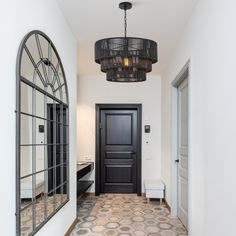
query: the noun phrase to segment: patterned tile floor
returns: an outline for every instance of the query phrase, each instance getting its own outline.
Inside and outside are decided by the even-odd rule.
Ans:
[[[152,201],[148,205],[146,198],[131,194],[106,194],[98,197],[89,196],[89,197],[78,200],[78,216],[79,222],[75,227],[71,235],[72,236],[84,235],[85,236],[186,236],[187,232],[178,218],[172,217],[170,216],[169,211],[165,205],[159,205],[159,201]]]
[[[37,198],[37,200],[35,204],[35,215],[36,227],[40,224],[45,220],[45,214],[47,214],[47,216],[50,216],[54,211],[56,209],[65,201],[67,200],[67,195],[61,194],[62,195],[56,194],[53,196],[48,196],[46,199],[46,196],[42,195],[41,197]],[[21,209],[25,208],[21,213],[21,236],[27,236],[31,234],[33,229],[33,225],[32,216],[33,214],[31,200],[29,199],[23,199],[21,203]],[[47,210],[45,213],[45,206],[46,204]]]

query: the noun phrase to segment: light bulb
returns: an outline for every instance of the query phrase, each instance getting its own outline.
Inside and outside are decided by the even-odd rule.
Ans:
[[[129,66],[129,60],[126,56],[123,60],[124,66]]]

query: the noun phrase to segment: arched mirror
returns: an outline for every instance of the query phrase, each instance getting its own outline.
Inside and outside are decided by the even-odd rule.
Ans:
[[[33,31],[26,35],[21,44],[19,50],[17,62],[16,115],[17,119],[16,132],[17,139],[16,144],[16,211],[17,235],[33,235],[61,208],[69,201],[69,180],[68,176],[69,170],[69,160],[68,155],[69,149],[68,128],[69,130],[68,115],[68,93],[65,75],[61,61],[56,49],[51,40],[43,33],[39,31]]]

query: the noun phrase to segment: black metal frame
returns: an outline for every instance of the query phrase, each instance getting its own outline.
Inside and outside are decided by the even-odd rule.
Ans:
[[[61,205],[56,209],[54,205],[54,211],[48,216],[46,213],[46,217],[38,226],[33,223],[35,219],[32,220],[32,232],[28,235],[33,235],[47,223],[70,199],[69,184],[69,105],[68,90],[63,66],[61,60],[57,51],[54,45],[48,36],[44,33],[38,30],[35,30],[28,33],[23,39],[20,45],[17,57],[16,70],[16,138],[16,214],[16,235],[21,235],[21,212],[25,208],[21,209],[21,198],[20,194],[21,190],[20,186],[22,177],[21,176],[21,146],[23,146],[21,143],[21,115],[27,115],[36,121],[37,118],[44,120],[44,125],[47,122],[51,122],[58,123],[57,121],[47,120],[49,119],[36,116],[36,114],[27,114],[21,111],[21,84],[23,83],[28,86],[35,90],[33,95],[36,96],[36,90],[56,102],[52,103],[58,102],[62,106],[66,108],[66,124],[63,123],[63,120],[60,120],[62,126],[67,125],[66,139],[68,146],[66,157],[66,181],[62,180],[61,184],[54,189],[61,188],[66,184],[67,197],[64,203],[61,197]],[[58,87],[54,90],[52,95],[35,84],[25,78],[21,74],[21,69],[23,50],[27,50],[26,43],[29,38],[35,34],[36,41],[39,40],[38,37],[39,35],[43,37],[48,43],[48,45],[55,54],[58,61],[58,71],[60,67],[64,83],[60,85],[60,80],[58,74],[57,74],[58,78],[54,77],[52,82],[57,79]],[[39,63],[43,63],[51,68],[54,73],[58,72],[51,62],[49,58],[41,58]],[[35,64],[33,58],[30,58],[31,53],[28,56],[32,63],[35,71],[39,75],[40,79],[42,79],[38,68],[38,64]],[[32,187],[34,183],[35,185],[36,176],[39,172],[32,170],[30,176],[32,176]],[[66,101],[62,101],[62,94],[61,89],[64,85]],[[55,97],[55,91],[60,90],[60,99]],[[37,42],[38,50],[42,49],[40,43]],[[60,140],[60,151],[63,151],[63,147],[61,148],[63,144]],[[40,172],[49,170],[44,165],[44,169],[40,171]],[[35,209],[32,208],[32,218],[34,215]],[[63,154],[60,154],[60,160],[63,160]],[[32,145],[27,146],[36,146],[36,142],[35,145],[32,141]],[[44,162],[45,160],[45,147],[44,149]],[[43,145],[46,147],[49,145],[44,143]],[[57,168],[57,165],[54,165],[53,168]],[[32,200],[32,205],[36,204]],[[34,187],[32,196],[34,196]],[[60,135],[61,133],[62,128],[60,128]],[[58,145],[54,143],[50,145]],[[62,161],[61,165],[65,165]],[[48,52],[48,57],[49,57],[49,50]],[[45,80],[49,78],[45,78]],[[34,107],[32,104],[32,108]],[[41,53],[42,56],[42,50]],[[36,122],[35,125],[36,128]]]
[[[137,110],[137,122],[138,126],[137,133],[137,182],[137,195],[140,196],[142,195],[142,142],[142,104],[97,104],[95,105],[96,109],[96,142],[95,163],[95,195],[100,195],[101,191],[100,180],[101,171],[100,156],[101,151],[100,148],[101,131],[100,126],[100,114],[101,110],[106,109],[133,109]]]

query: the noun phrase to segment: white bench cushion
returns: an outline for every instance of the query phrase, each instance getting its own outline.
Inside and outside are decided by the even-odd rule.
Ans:
[[[145,186],[146,197],[149,198],[164,198],[164,191],[165,187],[164,183],[160,180],[145,180],[144,184]]]
[[[160,180],[146,180],[145,183],[145,189],[156,190],[164,190],[165,188],[165,187],[164,183]]]

